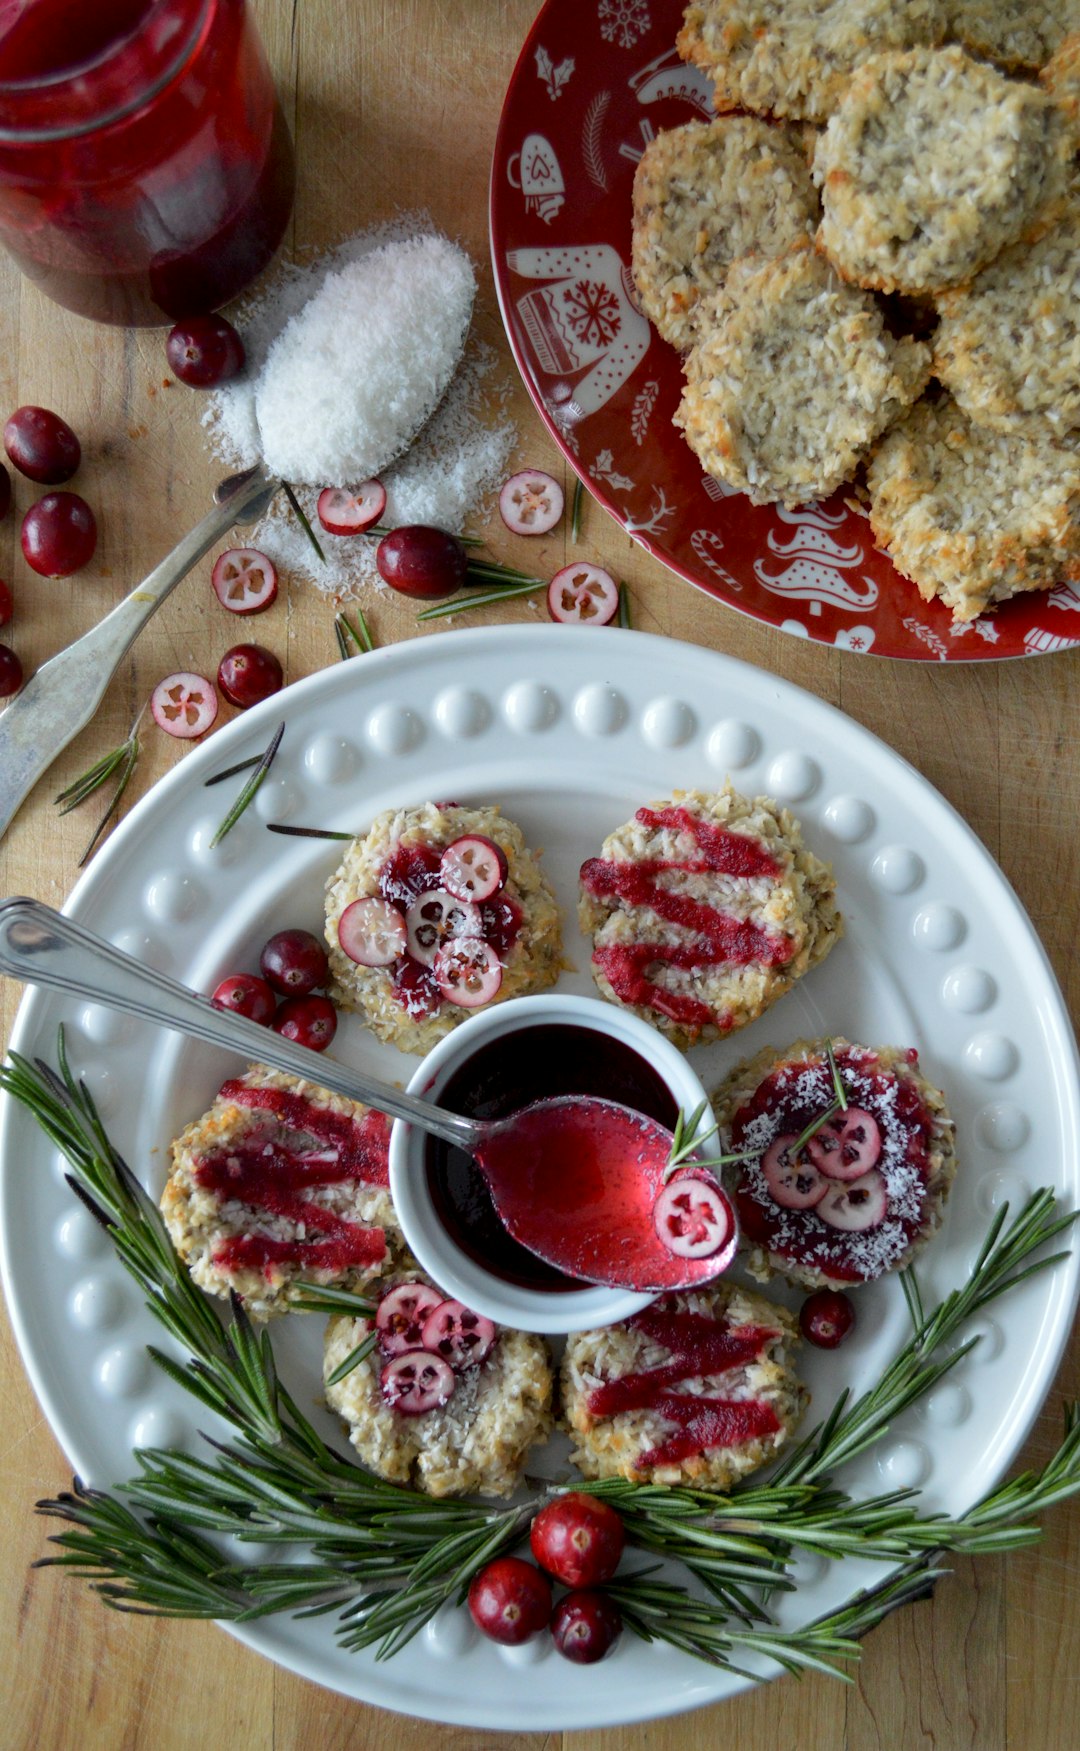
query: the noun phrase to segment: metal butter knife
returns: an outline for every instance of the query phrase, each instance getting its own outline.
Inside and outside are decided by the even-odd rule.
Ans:
[[[215,507],[134,590],[88,633],[42,665],[0,717],[0,838],[38,779],[96,712],[116,667],[153,614],[201,557],[236,524],[256,521],[268,507],[281,483],[259,465],[222,481],[214,492]]]

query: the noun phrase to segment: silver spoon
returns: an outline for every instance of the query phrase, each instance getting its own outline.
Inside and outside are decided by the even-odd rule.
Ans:
[[[66,916],[33,899],[15,897],[0,901],[0,971],[20,980],[62,991],[249,1057],[418,1126],[469,1154],[487,1181],[499,1217],[521,1244],[567,1275],[638,1291],[669,1290],[701,1283],[716,1273],[717,1261],[679,1257],[663,1248],[649,1222],[635,1221],[617,1197],[605,1209],[598,1185],[587,1185],[579,1209],[563,1207],[574,1191],[550,1171],[552,1142],[555,1162],[574,1147],[578,1127],[611,1122],[625,1146],[648,1151],[654,1174],[666,1164],[672,1136],[659,1125],[616,1103],[580,1095],[537,1102],[498,1121],[478,1121],[460,1116],[292,1042],[245,1017],[215,1008],[208,998],[136,960]],[[610,1263],[596,1253],[588,1226],[600,1227],[613,1257]],[[536,1170],[522,1183],[514,1171],[531,1156]],[[560,1134],[552,1139],[548,1120],[556,1121]],[[618,1229],[613,1236],[604,1226],[611,1221]]]

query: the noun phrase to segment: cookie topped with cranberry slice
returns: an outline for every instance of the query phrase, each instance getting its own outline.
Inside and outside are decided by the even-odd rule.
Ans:
[[[798,822],[768,798],[747,799],[728,786],[716,794],[676,791],[671,798],[645,806],[604,841],[599,856],[583,863],[578,921],[593,943],[592,970],[601,995],[631,1009],[683,1048],[721,1036],[757,1018],[801,976],[825,957],[842,932],[831,870],[805,847]]]
[[[765,1282],[777,1274],[808,1288],[849,1288],[905,1266],[941,1225],[943,1206],[956,1171],[953,1130],[943,1094],[919,1071],[917,1052],[890,1047],[870,1048],[840,1040],[799,1041],[782,1052],[769,1046],[734,1071],[713,1100],[726,1149],[746,1156],[731,1172],[731,1185],[752,1275]]]
[[[467,808],[449,801],[387,811],[376,818],[367,834],[352,841],[326,889],[326,922],[333,1000],[358,1014],[377,1036],[407,1052],[424,1053],[478,1007],[548,988],[557,979],[562,963],[559,913],[552,891],[520,827],[505,819],[496,807]]]
[[[739,1479],[776,1456],[801,1417],[808,1396],[791,1368],[790,1355],[798,1341],[793,1315],[757,1294],[728,1283],[664,1296],[626,1321],[569,1336],[560,1373],[563,1417],[574,1444],[572,1458],[586,1478],[624,1477],[632,1481],[727,1490]]]

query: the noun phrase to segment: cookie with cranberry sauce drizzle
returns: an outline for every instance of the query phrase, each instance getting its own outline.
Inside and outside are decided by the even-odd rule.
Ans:
[[[633,1481],[724,1490],[777,1455],[800,1419],[809,1397],[791,1368],[790,1355],[799,1340],[793,1315],[756,1294],[729,1283],[663,1297],[625,1322],[569,1335],[560,1372],[563,1419],[573,1442],[572,1458],[586,1478],[621,1476]]]
[[[783,1051],[768,1046],[732,1072],[713,1102],[725,1149],[749,1152],[747,1159],[729,1171],[749,1271],[762,1282],[778,1274],[806,1288],[851,1288],[906,1265],[938,1228],[956,1168],[953,1125],[942,1093],[919,1071],[917,1051],[890,1047],[870,1048],[835,1038],[831,1050],[848,1106],[840,1108],[824,1041],[800,1041]],[[794,1148],[809,1127],[823,1120],[799,1151]]]
[[[519,826],[503,818],[497,807],[467,808],[449,801],[387,811],[376,818],[367,833],[351,842],[326,892],[326,931],[334,1002],[355,1012],[376,1035],[406,1052],[423,1054],[474,1010],[491,1002],[541,991],[554,983],[563,965],[559,912],[551,889]]]
[[[414,1265],[381,1281],[373,1350],[332,1386],[329,1378],[374,1329],[371,1321],[342,1314],[329,1320],[323,1345],[327,1405],[341,1417],[363,1464],[387,1481],[408,1485],[434,1497],[476,1492],[489,1496],[509,1496],[521,1479],[530,1448],[548,1439],[552,1428],[553,1370],[545,1342],[536,1335],[495,1326],[443,1295]]]
[[[161,1197],[161,1209],[172,1240],[197,1284],[209,1293],[225,1297],[235,1290],[252,1316],[261,1319],[287,1312],[297,1295],[296,1280],[360,1291],[406,1252],[388,1190],[389,1122],[383,1114],[284,1073],[253,1065],[242,1077],[225,1082],[207,1113],[187,1127],[172,1146],[173,1168]]]
[[[718,794],[676,791],[672,798],[643,807],[604,841],[600,856],[582,865],[579,922],[593,943],[593,973],[601,995],[634,1011],[684,1048],[727,1034],[755,1019],[828,953],[842,932],[831,869],[804,847],[800,826],[789,813],[767,798],[747,799],[727,785]]]

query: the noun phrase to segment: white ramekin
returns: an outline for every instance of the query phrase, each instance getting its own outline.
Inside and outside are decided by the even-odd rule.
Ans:
[[[579,1331],[624,1319],[653,1300],[653,1296],[600,1286],[549,1294],[506,1282],[470,1258],[447,1233],[430,1198],[425,1163],[425,1133],[401,1120],[393,1122],[389,1150],[391,1194],[404,1236],[419,1262],[441,1288],[499,1324],[536,1333]],[[677,1106],[691,1113],[706,1099],[705,1090],[684,1056],[656,1030],[627,1011],[597,999],[553,993],[510,1000],[477,1013],[458,1026],[427,1055],[408,1084],[408,1091],[438,1103],[442,1089],[478,1048],[497,1037],[543,1025],[569,1025],[592,1030],[636,1050],[667,1085]]]

